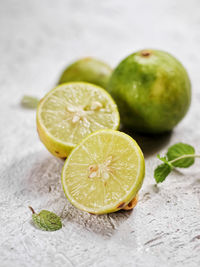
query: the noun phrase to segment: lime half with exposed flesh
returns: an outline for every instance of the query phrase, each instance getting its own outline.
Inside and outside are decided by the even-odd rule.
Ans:
[[[128,203],[136,197],[137,193],[141,187],[144,178],[145,170],[145,164],[143,155],[141,150],[137,143],[129,136],[127,134],[117,131],[105,129],[95,132],[88,136],[71,152],[64,165],[62,173],[62,183],[64,191],[69,201],[78,208],[84,211],[95,214],[102,214],[112,212],[114,212],[127,206]]]
[[[49,151],[54,155],[61,158],[66,158],[72,149],[84,138],[91,133],[101,129],[118,129],[119,125],[119,113],[116,104],[108,93],[102,88],[92,84],[80,82],[69,83],[63,84],[50,91],[39,103],[37,111],[37,128],[41,140]]]
[[[138,202],[138,194],[122,209],[126,210],[130,210],[134,209]]]

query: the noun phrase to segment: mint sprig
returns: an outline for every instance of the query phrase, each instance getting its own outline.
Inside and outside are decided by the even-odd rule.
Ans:
[[[189,167],[194,164],[195,160],[195,158],[200,158],[200,155],[195,154],[195,148],[190,145],[182,143],[177,143],[169,148],[166,155],[162,158],[158,153],[157,157],[163,162],[165,162],[160,165],[154,170],[154,177],[157,183],[159,183],[163,182],[173,169],[178,167],[179,168],[185,168]]]
[[[62,228],[62,223],[60,217],[58,216],[54,213],[47,210],[42,210],[40,213],[36,214],[33,208],[29,206],[29,208],[32,212],[32,219],[36,227],[42,230],[47,231],[54,231],[58,230]]]
[[[39,99],[35,97],[26,95],[24,95],[21,100],[21,106],[25,108],[32,109],[36,109],[38,105],[39,101]]]

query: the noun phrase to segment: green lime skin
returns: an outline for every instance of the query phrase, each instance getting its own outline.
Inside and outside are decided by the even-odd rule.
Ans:
[[[191,99],[191,83],[187,72],[181,63],[173,56],[166,52],[157,50],[145,49],[132,54],[119,63],[119,64],[113,72],[108,85],[108,90],[115,100],[119,108],[122,123],[125,127],[130,128],[138,132],[154,134],[165,132],[172,130],[186,114],[190,105]]]
[[[66,68],[62,74],[58,83],[59,84],[60,84],[73,81],[80,81],[92,83],[100,86],[104,88],[106,88],[110,77],[112,72],[112,70],[110,66],[103,62],[97,59],[88,57],[89,58],[84,58],[77,61],[72,64]]]

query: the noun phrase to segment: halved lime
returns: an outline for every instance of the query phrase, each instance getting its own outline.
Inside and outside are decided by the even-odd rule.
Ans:
[[[136,195],[141,187],[144,178],[145,168],[144,158],[141,150],[137,143],[129,136],[127,134],[117,131],[105,129],[95,132],[88,136],[71,152],[64,165],[62,173],[62,183],[64,191],[68,199],[73,205],[82,210],[90,213],[99,214],[114,212],[125,207]]]
[[[138,194],[136,194],[136,196],[122,209],[125,210],[130,210],[134,209],[138,202]]]
[[[92,84],[81,82],[73,82],[69,83],[63,84],[50,91],[39,103],[37,111],[37,128],[41,140],[50,152],[57,157],[66,158],[70,152],[75,146],[78,143],[89,134],[101,129],[117,129],[119,125],[119,115],[117,107],[110,95],[102,88]]]

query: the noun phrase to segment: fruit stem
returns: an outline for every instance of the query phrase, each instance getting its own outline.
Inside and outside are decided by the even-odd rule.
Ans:
[[[142,56],[145,57],[149,57],[151,54],[151,52],[147,50],[143,50],[141,53]]]
[[[34,209],[30,206],[28,206],[30,210],[31,210],[34,215],[35,213]]]
[[[200,158],[200,155],[196,154],[186,154],[188,155],[183,155],[173,160],[169,161],[170,164],[175,162],[181,159],[188,158]]]

